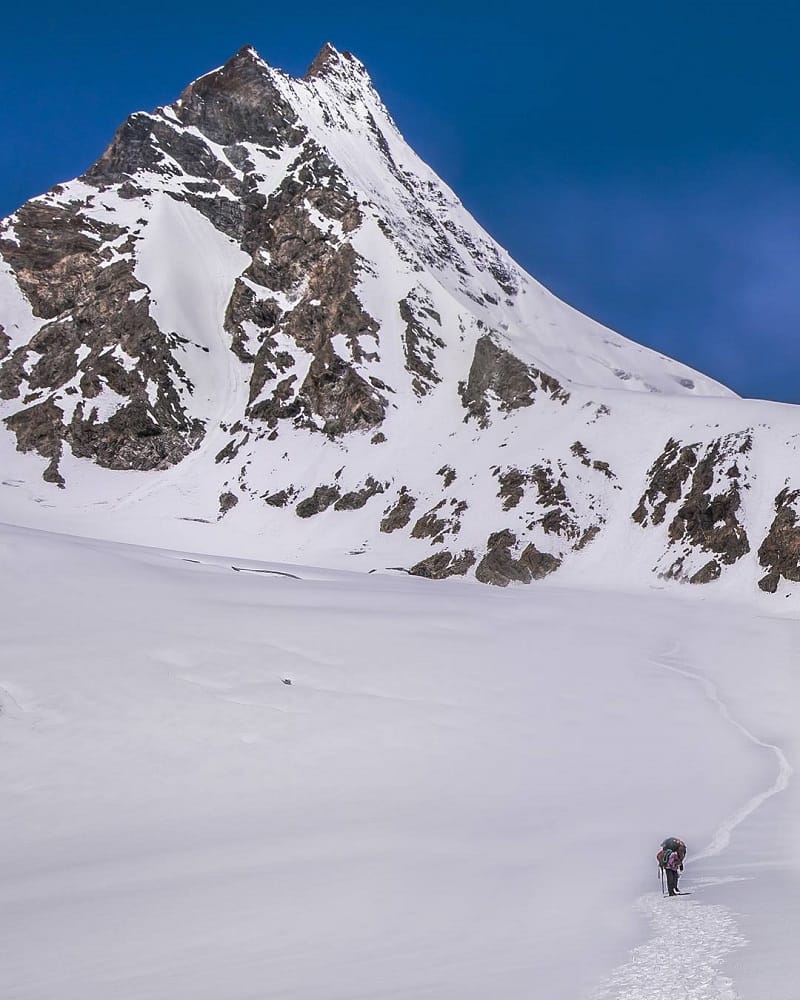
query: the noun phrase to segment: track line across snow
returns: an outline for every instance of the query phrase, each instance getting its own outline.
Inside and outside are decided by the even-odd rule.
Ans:
[[[16,700],[5,687],[0,686],[0,715],[4,715],[12,719],[19,719],[25,714],[24,710]]]
[[[668,901],[649,893],[638,901],[637,907],[650,918],[652,927],[651,939],[633,950],[628,961],[616,969],[605,983],[591,995],[594,1000],[738,1000],[733,982],[721,970],[722,962],[733,949],[745,946],[746,940],[738,929],[733,913],[726,907],[677,898]],[[692,858],[696,861],[718,856],[729,846],[733,831],[766,801],[788,787],[793,770],[782,748],[760,739],[732,715],[711,679],[681,665],[677,643],[671,650],[650,662],[660,667],[697,683],[725,720],[755,745],[772,753],[777,761],[777,776],[767,789],[755,795],[722,822],[708,845]]]
[[[652,894],[642,898],[636,906],[651,919],[654,934],[647,943],[634,949],[628,962],[615,971],[604,986],[594,993],[592,1000],[711,1000],[738,1000],[732,981],[721,972],[721,965],[728,952],[747,943],[739,932],[732,912],[722,905],[705,905],[676,897],[667,901]]]
[[[716,685],[705,676],[677,665],[675,661],[678,646],[672,651],[653,661],[660,667],[692,680],[699,684],[709,699],[715,704],[723,718],[746,737],[752,743],[760,748],[768,750],[775,756],[778,766],[775,780],[768,788],[752,797],[739,809],[724,821],[717,830],[708,846],[698,854],[693,856],[693,862],[717,856],[729,846],[733,831],[750,816],[767,800],[787,788],[792,775],[793,769],[781,748],[758,738],[731,714],[728,708],[720,697]]]

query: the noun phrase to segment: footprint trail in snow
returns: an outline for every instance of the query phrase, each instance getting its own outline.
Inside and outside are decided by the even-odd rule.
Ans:
[[[617,969],[605,985],[592,995],[592,1000],[711,1000],[738,1000],[732,981],[722,973],[721,967],[729,952],[747,943],[738,930],[732,913],[725,907],[717,905],[704,905],[686,900],[663,900],[661,896],[651,895],[641,899],[637,906],[651,918],[654,935],[646,944],[634,949],[628,962]]]
[[[707,905],[685,900],[667,901],[653,894],[641,898],[637,907],[651,918],[652,936],[648,942],[633,950],[628,962],[618,968],[603,986],[592,994],[593,1000],[738,1000],[733,982],[721,972],[722,963],[731,951],[746,944],[731,911],[720,905]],[[707,698],[715,704],[721,716],[756,746],[773,754],[777,763],[776,777],[769,787],[751,798],[722,822],[708,846],[693,857],[695,861],[720,855],[729,845],[733,831],[768,799],[787,788],[793,770],[782,748],[758,738],[731,714],[713,682],[702,674],[685,668],[679,655],[678,645],[652,662],[698,684]]]
[[[729,845],[733,831],[762,805],[766,800],[788,788],[793,769],[781,748],[758,738],[740,722],[732,716],[727,706],[720,697],[717,689],[712,681],[700,674],[679,665],[680,661],[676,658],[677,648],[655,661],[661,667],[695,682],[700,685],[706,695],[717,707],[723,719],[739,731],[754,745],[773,754],[777,763],[777,773],[774,781],[768,788],[752,797],[739,809],[721,824],[710,844],[702,851],[694,856],[693,861],[719,856]]]

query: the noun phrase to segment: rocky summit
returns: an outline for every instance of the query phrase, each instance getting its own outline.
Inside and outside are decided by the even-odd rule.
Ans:
[[[735,594],[788,594],[800,580],[800,411],[790,406],[742,400],[713,380],[625,339],[562,303],[521,269],[471,217],[454,194],[406,144],[357,58],[326,45],[301,80],[270,67],[249,47],[193,83],[169,106],[130,115],[100,159],[82,176],[31,200],[0,224],[0,491],[3,520],[142,543],[373,571],[400,570],[434,579],[463,576],[498,586],[544,579],[728,586]]]

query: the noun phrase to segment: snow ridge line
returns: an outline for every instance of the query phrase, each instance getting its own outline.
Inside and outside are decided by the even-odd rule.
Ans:
[[[744,805],[725,820],[717,830],[709,844],[699,853],[693,856],[694,861],[706,859],[720,854],[729,846],[733,831],[759,808],[765,801],[788,788],[794,769],[782,749],[776,745],[760,739],[733,716],[727,706],[720,697],[716,685],[709,679],[703,675],[676,665],[673,659],[680,647],[676,644],[673,650],[651,661],[665,669],[694,681],[700,685],[706,695],[717,707],[723,719],[740,731],[750,742],[759,747],[770,751],[776,758],[778,767],[776,777],[769,788],[751,797]]]

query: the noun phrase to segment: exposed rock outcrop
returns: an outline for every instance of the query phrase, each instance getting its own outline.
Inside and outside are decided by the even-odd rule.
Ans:
[[[227,491],[219,496],[219,508],[220,516],[223,516],[230,510],[238,504],[239,499],[234,493]]]
[[[185,400],[191,386],[174,353],[181,346],[175,336],[163,333],[150,315],[148,290],[133,274],[132,253],[135,239],[117,227],[86,219],[80,202],[31,201],[14,216],[15,240],[0,239],[0,250],[38,315],[46,320],[28,343],[16,347],[0,364],[0,393],[4,399],[21,398],[25,405],[4,421],[16,435],[19,450],[34,450],[51,461],[45,478],[59,480],[58,462],[65,443],[76,456],[88,458],[109,469],[161,470],[182,459],[203,439],[204,424],[188,415]]]
[[[435,580],[439,580],[454,576],[464,576],[474,564],[476,560],[473,550],[465,550],[457,555],[442,549],[411,567],[408,572],[413,575]]]
[[[764,592],[775,593],[781,579],[800,583],[800,490],[792,490],[787,486],[779,492],[775,499],[775,517],[758,551],[759,564],[769,571],[759,581],[758,585]]]
[[[533,580],[542,579],[557,569],[561,562],[558,557],[540,551],[531,543],[525,546],[518,558],[513,557],[512,548],[517,542],[516,534],[507,529],[489,535],[487,542],[487,551],[476,568],[475,577],[480,582],[504,587],[513,582],[529,583]]]
[[[670,438],[648,473],[649,484],[632,516],[633,520],[645,527],[649,524],[657,525],[663,522],[668,506],[677,503],[682,497],[684,486],[697,464],[697,456],[696,451],[699,446],[682,446],[680,442]]]
[[[468,506],[466,501],[452,497],[441,500],[418,519],[411,530],[411,537],[419,539],[430,538],[432,544],[441,544],[447,534],[457,535],[461,528],[461,519]]]
[[[361,489],[350,491],[344,494],[334,503],[334,510],[358,510],[365,506],[368,501],[373,497],[385,491],[385,486],[377,481],[372,477],[368,476],[364,485]]]
[[[441,318],[433,306],[430,296],[422,288],[412,290],[399,304],[400,315],[405,324],[405,331],[403,339],[407,370],[412,374],[412,385],[416,395],[423,396],[442,380],[436,366],[437,353],[445,348],[445,343],[441,336],[432,331],[441,327]]]
[[[467,418],[472,417],[484,428],[488,426],[492,399],[496,401],[501,411],[509,411],[533,405],[537,393],[541,392],[563,404],[569,400],[569,395],[555,378],[531,366],[526,365],[507,350],[501,348],[491,334],[484,334],[477,341],[468,379],[460,388],[461,399],[467,411]]]
[[[390,533],[405,528],[409,523],[417,502],[416,498],[411,495],[404,485],[399,492],[396,502],[384,512],[385,516],[380,523],[380,531]]]
[[[497,467],[492,471],[499,483],[498,497],[502,499],[504,511],[509,511],[526,502],[526,529],[531,532],[538,527],[546,534],[558,536],[571,543],[574,550],[585,546],[599,529],[598,521],[606,520],[597,508],[599,504],[590,481],[580,484],[589,499],[588,507],[593,521],[587,521],[586,513],[579,513],[566,488],[569,477],[564,461],[548,460],[523,470],[514,466],[505,468]],[[606,463],[587,461],[587,467],[607,478],[613,477]],[[591,534],[587,534],[592,526],[597,530]]]
[[[272,507],[283,508],[287,506],[295,492],[291,490],[283,489],[272,494],[266,495],[264,498],[265,503]]]
[[[739,517],[748,454],[752,446],[752,436],[748,430],[712,440],[707,444],[684,445],[671,438],[648,473],[649,485],[632,515],[632,519],[644,527],[649,524],[658,525],[665,520],[669,507],[675,510],[668,527],[666,561],[659,571],[663,577],[704,584],[719,578],[723,566],[733,564],[751,549],[744,526]],[[692,569],[701,553],[713,554],[715,558],[705,562],[696,570]]]
[[[309,497],[299,503],[295,509],[297,516],[307,518],[320,513],[335,503],[342,493],[337,485],[328,486],[322,485],[317,487]]]
[[[248,416],[274,427],[282,419],[291,420],[295,426],[322,430],[331,437],[372,428],[383,422],[386,397],[357,371],[357,365],[376,354],[378,324],[365,310],[355,294],[361,263],[352,246],[332,233],[335,227],[348,234],[360,224],[362,215],[338,168],[312,140],[306,140],[284,183],[271,195],[246,230],[245,247],[254,259],[235,290],[228,312],[227,326],[240,359],[253,361]],[[290,311],[280,306],[276,294],[296,297]],[[303,379],[296,373],[298,355],[309,359]],[[333,341],[344,338],[348,357],[342,356]]]

